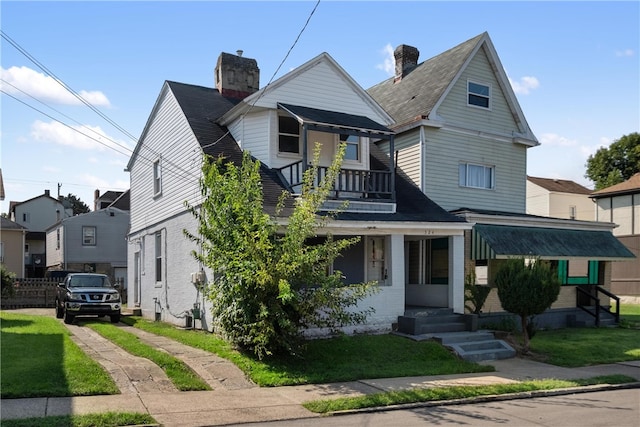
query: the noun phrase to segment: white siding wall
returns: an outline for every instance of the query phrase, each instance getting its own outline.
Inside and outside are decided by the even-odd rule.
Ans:
[[[173,96],[164,86],[157,111],[145,135],[130,171],[131,191],[131,232],[137,232],[162,220],[185,211],[184,200],[196,205],[200,199],[199,182],[202,160],[201,149]],[[160,159],[162,174],[162,194],[154,198],[153,171],[153,162]]]
[[[46,237],[46,266],[49,267],[50,266],[61,265],[63,261],[62,243],[64,240],[64,227],[58,227],[47,232]],[[59,229],[60,235],[60,247],[57,247],[57,235]]]
[[[62,219],[66,217],[71,216],[72,212],[65,210],[62,204],[58,201],[49,197],[42,196],[20,204],[15,207],[15,222],[25,227],[30,231],[38,231],[42,232]]]
[[[232,135],[243,150],[248,150],[253,156],[264,164],[271,166],[270,151],[270,146],[269,141],[274,132],[272,130],[275,126],[277,138],[277,121],[274,122],[273,114],[276,112],[268,111],[261,111],[256,113],[251,113],[245,116],[243,120],[239,120],[233,123],[229,128]]]
[[[489,62],[481,49],[473,59],[456,83],[438,110],[438,115],[444,118],[448,125],[460,126],[477,131],[493,133],[510,137],[516,132],[520,131],[502,92]],[[490,109],[467,106],[467,84],[468,80],[491,86]]]
[[[422,149],[419,138],[419,132],[415,131],[396,136],[394,143],[395,150],[398,151],[397,165],[411,180],[416,186],[421,187],[421,183],[422,175],[421,171],[422,159]],[[388,152],[389,144],[385,144],[382,147],[385,152]]]
[[[591,221],[595,220],[595,209],[594,204],[591,199],[587,195],[567,193],[550,193],[549,197],[550,199],[548,216],[559,218],[570,218],[570,206],[576,206],[576,219],[579,220]]]
[[[498,210],[517,213],[524,213],[526,204],[526,150],[524,146],[511,143],[498,141],[488,138],[444,130],[431,130],[427,127],[425,151],[425,193],[443,208],[449,210],[465,207],[470,208]],[[459,165],[461,161],[495,167],[495,189],[489,190],[463,187],[459,186]]]
[[[529,181],[526,182],[526,213],[531,215],[548,216],[549,214],[549,191]]]
[[[631,195],[627,195],[623,196],[618,196],[613,198],[613,222],[619,226],[613,230],[614,235],[620,236],[633,234],[632,223],[632,216],[633,212],[632,197]]]
[[[332,65],[321,57],[317,62],[310,67],[297,74],[291,79],[274,89],[265,93],[256,104],[258,107],[275,108],[278,102],[352,114],[366,116],[377,122],[385,124],[385,118],[379,116],[377,111],[370,107],[364,100]]]

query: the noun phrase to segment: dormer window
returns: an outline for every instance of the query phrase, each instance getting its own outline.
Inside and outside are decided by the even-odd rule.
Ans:
[[[468,105],[473,106],[489,109],[490,107],[491,86],[471,81],[468,81]]]
[[[300,127],[297,120],[288,116],[278,116],[278,151],[281,153],[289,153],[300,154]]]

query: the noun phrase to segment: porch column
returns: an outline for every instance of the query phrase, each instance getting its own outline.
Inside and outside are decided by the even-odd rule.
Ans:
[[[303,126],[302,151],[302,170],[303,172],[307,170],[308,166],[308,150],[307,146],[308,138],[308,124],[304,122]]]
[[[449,308],[453,308],[454,313],[464,313],[464,235],[449,236],[449,279],[448,294]]]
[[[392,287],[396,287],[400,286],[404,290],[405,280],[405,256],[404,252],[405,248],[404,243],[404,235],[400,234],[392,234],[390,237],[390,253],[391,255],[389,269],[389,279]],[[404,297],[403,299],[403,309],[404,307]]]

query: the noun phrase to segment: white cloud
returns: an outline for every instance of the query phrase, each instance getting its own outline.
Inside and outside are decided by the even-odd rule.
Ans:
[[[376,69],[383,70],[387,75],[391,77],[395,74],[395,67],[394,50],[391,44],[387,44],[380,52],[384,57],[383,62],[376,65]]]
[[[544,146],[552,146],[569,147],[573,147],[578,145],[578,141],[567,138],[556,134],[550,133],[546,133],[541,135],[540,139],[540,143]]]
[[[125,142],[118,141],[110,137],[98,126],[76,126],[68,127],[59,122],[53,121],[48,123],[37,120],[32,124],[30,136],[37,141],[49,142],[59,145],[85,150],[94,150],[103,151],[110,147],[121,153],[126,153],[126,150],[121,146],[127,146]]]
[[[53,166],[44,166],[42,170],[47,173],[57,173],[61,172],[61,169],[57,167]]]
[[[69,105],[82,105],[82,102],[78,99],[53,78],[24,66],[20,67],[13,66],[8,69],[0,68],[0,74],[3,80],[8,83],[1,86],[4,91],[12,95],[19,97],[24,97],[20,90],[44,102]],[[88,102],[95,106],[110,106],[110,102],[104,93],[100,91],[91,91],[81,90],[77,93]]]
[[[631,57],[635,56],[635,51],[632,49],[625,49],[623,50],[619,50],[615,52],[615,55],[618,57]]]
[[[537,89],[541,85],[536,77],[528,76],[524,76],[518,81],[514,80],[509,77],[509,80],[513,89],[516,94],[527,95],[529,94],[531,90]]]

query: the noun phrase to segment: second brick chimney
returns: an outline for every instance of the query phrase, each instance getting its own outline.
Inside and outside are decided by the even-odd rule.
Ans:
[[[243,51],[238,50],[236,55],[222,52],[217,61],[215,72],[215,83],[218,90],[223,96],[229,98],[242,99],[250,95],[259,89],[259,70],[256,60],[242,57]]]
[[[401,80],[405,76],[414,68],[417,66],[419,55],[418,49],[412,46],[402,44],[396,48],[394,52],[395,64],[395,77],[394,81],[397,82]]]

